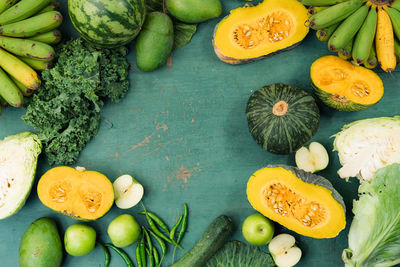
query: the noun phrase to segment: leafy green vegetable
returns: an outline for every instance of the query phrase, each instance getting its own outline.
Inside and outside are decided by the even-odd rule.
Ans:
[[[96,49],[79,39],[68,41],[68,42],[58,48],[58,59],[54,68],[42,72],[43,85],[28,105],[26,114],[22,117],[25,123],[35,127],[39,132],[39,136],[45,147],[45,152],[50,164],[71,164],[75,162],[80,152],[90,140],[98,131],[100,120],[100,109],[103,105],[102,97],[109,97],[113,102],[117,102],[125,95],[129,88],[128,74],[129,64],[125,57],[128,51],[125,47],[114,49]]]
[[[174,39],[173,50],[176,50],[187,44],[191,39],[197,30],[197,24],[189,24],[181,22],[177,20],[173,20],[174,24]],[[152,12],[156,11],[160,12],[164,12],[164,7],[163,0],[146,0],[146,8],[149,13]]]
[[[225,244],[208,262],[206,266],[207,267],[264,267],[275,266],[274,262],[271,256],[263,251],[257,247],[250,245],[245,244],[238,241],[232,241]]]
[[[392,266],[400,263],[400,207],[399,203],[400,189],[400,164],[392,164],[377,171],[374,178],[370,183],[364,181],[359,188],[359,200],[354,201],[353,208],[354,218],[350,228],[349,237],[349,248],[345,249],[342,256],[346,267],[354,266],[371,267],[375,267]]]
[[[195,24],[188,24],[180,22],[175,21],[174,24],[174,39],[173,50],[176,50],[185,45],[190,41],[192,37],[195,33],[197,29],[197,25]]]

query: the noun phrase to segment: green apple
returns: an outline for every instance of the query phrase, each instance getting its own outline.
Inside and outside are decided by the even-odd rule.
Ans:
[[[296,246],[294,237],[288,234],[281,234],[274,237],[269,244],[269,251],[278,267],[291,267],[295,265],[300,261],[302,254],[301,249]]]
[[[111,221],[108,227],[107,232],[111,240],[114,245],[121,248],[129,246],[134,243],[140,238],[141,228],[134,218],[134,217],[128,214],[122,214]]]
[[[329,156],[327,151],[324,146],[317,142],[311,142],[308,147],[302,147],[296,151],[295,158],[296,163],[297,167],[305,171],[313,173],[317,172],[326,168],[329,162]]]
[[[94,248],[96,243],[96,231],[91,227],[87,225],[83,224],[75,224],[68,227],[65,233],[64,237],[64,241],[65,249],[67,253],[73,256],[81,256],[89,254]]]
[[[139,203],[143,196],[144,192],[143,186],[135,180],[132,176],[128,175],[122,175],[114,181],[113,186],[114,191],[115,195],[115,202],[118,208],[123,209],[128,209],[134,206]]]
[[[274,224],[269,219],[258,213],[256,213],[247,217],[243,223],[242,228],[242,232],[245,239],[251,244],[259,246],[265,245],[269,243],[272,238],[274,234]]]

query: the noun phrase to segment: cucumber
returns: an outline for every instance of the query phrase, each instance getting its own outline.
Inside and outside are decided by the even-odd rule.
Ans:
[[[330,51],[334,51],[345,47],[356,34],[362,25],[365,19],[368,14],[369,7],[365,5],[361,7],[351,15],[343,22],[340,25],[335,31],[331,37],[328,42],[328,47]]]
[[[231,235],[234,229],[233,223],[230,217],[223,215],[221,215],[214,220],[209,226],[203,235],[194,247],[187,253],[177,262],[169,267],[203,267],[212,256],[224,245]]]

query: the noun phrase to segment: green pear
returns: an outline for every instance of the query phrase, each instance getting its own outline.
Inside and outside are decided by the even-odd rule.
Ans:
[[[198,23],[220,16],[222,12],[222,8],[220,0],[166,0],[166,6],[170,14],[179,20],[188,23]]]

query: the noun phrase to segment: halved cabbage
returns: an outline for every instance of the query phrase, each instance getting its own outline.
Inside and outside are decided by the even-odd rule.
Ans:
[[[41,153],[42,145],[37,135],[29,132],[24,132],[19,134],[6,137],[4,140],[0,140],[0,219],[3,219],[16,213],[24,204],[30,192],[34,179],[36,168],[38,155]]]
[[[400,163],[400,115],[393,117],[383,117],[360,120],[344,126],[341,132],[335,134],[334,146],[334,150],[338,151],[340,162],[343,166],[338,172],[340,178],[356,177],[361,180],[371,181],[376,171],[381,168],[394,163]]]

